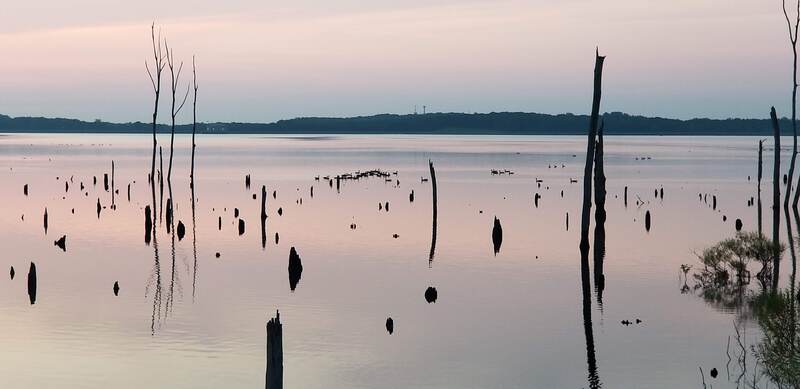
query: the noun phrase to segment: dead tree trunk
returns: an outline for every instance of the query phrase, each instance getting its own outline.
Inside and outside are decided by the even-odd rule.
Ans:
[[[172,99],[171,110],[171,127],[170,148],[170,152],[168,166],[167,182],[171,185],[171,174],[173,162],[174,148],[175,123],[175,119],[177,115],[183,107],[188,97],[189,90],[187,85],[186,93],[180,105],[176,108],[176,93],[183,65],[183,62],[180,63],[176,74],[175,70],[174,51],[172,50],[165,43],[167,54],[166,59],[170,70],[171,78],[171,95]]]
[[[154,60],[154,67],[153,72],[145,60],[146,69],[150,78],[155,97],[154,102],[154,108],[152,118],[153,144],[150,179],[151,185],[155,186],[155,162],[157,147],[157,121],[161,82],[161,75],[165,65],[162,51],[160,31],[157,39],[156,39],[154,27],[154,22],[151,26],[151,35]]]
[[[774,247],[773,270],[773,278],[772,280],[773,290],[777,289],[779,271],[780,259],[779,239],[780,215],[779,205],[780,201],[780,128],[775,109],[773,106],[770,113],[774,132],[774,157],[773,180],[773,243]]]
[[[194,185],[194,178],[195,156],[196,142],[195,144],[196,124],[196,116],[197,98],[197,94],[198,88],[196,80],[196,72],[195,59],[193,55],[193,63],[192,61],[193,69],[193,115],[192,138],[191,161],[190,180],[190,184],[193,189]]]
[[[792,101],[792,119],[793,141],[793,150],[788,175],[788,181],[787,192],[784,205],[788,206],[789,200],[789,196],[791,192],[797,153],[798,153],[797,146],[796,108],[797,91],[798,87],[797,72],[797,49],[798,27],[800,27],[800,0],[796,2],[797,7],[794,24],[790,21],[786,7],[785,0],[782,1],[783,11],[788,28],[790,44],[791,44],[793,56],[793,78]],[[793,206],[796,207],[800,198],[800,192],[795,191],[793,202]],[[798,183],[800,186],[800,176]]]
[[[262,249],[266,248],[266,221],[267,217],[266,208],[266,201],[267,195],[266,190],[266,186],[262,184],[261,199],[261,212],[260,219],[261,223],[262,243]]]
[[[758,232],[759,236],[763,236],[762,221],[762,213],[761,190],[761,184],[763,172],[763,145],[764,139],[760,140],[759,139],[758,159],[757,194],[758,206],[757,210],[758,226]]]
[[[590,120],[590,125],[587,138],[587,149],[583,183],[583,199],[580,248],[582,252],[586,250],[588,258],[589,240],[590,213],[592,198],[591,199],[592,187],[592,174],[595,149],[595,141],[598,125],[601,96],[602,75],[603,65],[605,57],[599,55],[599,51],[596,53],[594,75],[594,90],[592,108]]]
[[[113,160],[112,159],[111,170],[111,183],[112,203],[111,208],[116,210],[115,199],[115,165]]]
[[[159,220],[163,220],[161,218],[163,211],[163,207],[164,203],[163,199],[164,192],[163,161],[163,148],[159,147],[160,168],[159,173],[160,196],[160,205]]]
[[[266,389],[282,389],[283,385],[283,360],[282,337],[282,325],[279,319],[280,317],[279,312],[276,312],[276,317],[269,320],[266,327],[267,331],[267,343],[266,352],[267,356],[266,377]]]
[[[437,185],[434,166],[431,160],[429,160],[429,166],[431,178],[432,188],[433,215],[432,218],[432,235],[430,251],[429,256],[429,264],[433,261],[435,253],[436,240],[437,234],[437,222],[438,204]]]

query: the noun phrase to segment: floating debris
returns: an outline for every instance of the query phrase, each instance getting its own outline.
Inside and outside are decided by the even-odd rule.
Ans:
[[[494,175],[513,175],[514,173],[513,171],[506,169],[502,170],[498,169],[491,169],[491,174]]]
[[[379,169],[365,171],[364,172],[360,171],[349,173],[340,174],[333,177],[325,176],[324,179],[330,181],[332,186],[333,181],[337,181],[337,189],[338,187],[338,181],[351,180],[359,180],[363,178],[369,178],[373,177],[380,178],[391,178],[391,173],[383,171]]]

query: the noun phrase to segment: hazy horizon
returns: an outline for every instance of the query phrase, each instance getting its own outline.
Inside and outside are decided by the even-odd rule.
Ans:
[[[779,0],[758,5],[744,0],[679,0],[667,3],[617,0],[602,3],[580,0],[485,1],[373,1],[367,5],[351,0],[332,2],[304,0],[290,4],[237,0],[223,4],[208,0],[162,4],[153,0],[112,5],[96,0],[80,0],[67,4],[51,1],[18,2],[5,6],[12,19],[0,24],[0,49],[6,54],[0,64],[0,113],[12,116],[45,116],[121,122],[150,121],[152,97],[143,62],[150,57],[149,27],[154,19],[174,48],[176,57],[188,61],[197,55],[199,91],[198,120],[209,122],[267,122],[305,116],[349,117],[379,113],[410,113],[426,104],[429,112],[493,112],[587,113],[591,102],[591,80],[595,45],[608,57],[604,75],[603,111],[675,118],[767,118],[769,107],[775,104],[780,116],[788,116],[791,90],[791,53]],[[178,118],[181,124],[191,120],[187,112]]]

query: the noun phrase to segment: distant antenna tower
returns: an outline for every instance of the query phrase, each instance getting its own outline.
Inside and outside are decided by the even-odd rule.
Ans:
[[[426,105],[423,105],[423,114],[426,114]]]
[[[414,115],[418,114],[417,113],[417,106],[415,103],[414,108]]]

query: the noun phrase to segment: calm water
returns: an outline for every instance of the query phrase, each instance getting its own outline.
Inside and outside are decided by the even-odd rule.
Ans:
[[[187,225],[183,240],[166,233],[166,221],[159,223],[154,241],[145,245],[144,207],[153,203],[146,177],[150,170],[151,139],[146,135],[0,135],[0,197],[5,201],[0,216],[0,318],[0,386],[7,388],[79,387],[84,388],[260,388],[264,386],[266,322],[279,308],[283,327],[285,388],[588,388],[587,328],[592,336],[599,380],[605,388],[701,387],[699,365],[714,388],[734,387],[738,370],[731,366],[728,380],[726,346],[737,322],[749,347],[760,339],[759,327],[734,311],[709,305],[696,292],[682,293],[681,264],[699,265],[694,252],[735,234],[734,220],[741,217],[745,230],[756,230],[756,208],[746,204],[756,193],[757,138],[613,137],[606,138],[607,203],[605,285],[601,302],[592,285],[591,326],[584,327],[579,253],[581,184],[569,182],[582,176],[585,137],[372,136],[312,137],[198,136],[194,216],[189,185],[189,137],[177,135],[172,184],[176,220]],[[379,177],[342,182],[338,191],[321,177],[371,169],[398,172],[391,183]],[[435,161],[439,197],[435,258],[430,262],[432,199],[427,160]],[[765,233],[771,234],[771,150],[766,151],[763,196]],[[297,249],[305,269],[295,291],[290,291],[287,269],[290,246]],[[269,190],[266,244],[263,249],[259,217],[261,185]],[[37,265],[38,291],[34,306],[28,300],[26,278],[31,260]],[[494,256],[491,234],[494,216],[501,220],[505,236],[499,253]],[[116,196],[103,189],[103,173],[109,173],[114,160]],[[717,194],[717,210],[698,200],[698,193]],[[429,305],[423,294],[430,285],[438,289],[438,301]],[[246,222],[246,233],[238,235],[234,207]],[[66,253],[52,242],[67,234]],[[644,213],[652,213],[652,230],[645,232]],[[490,169],[511,169],[515,175],[491,175]],[[389,336],[383,323],[391,315],[395,332]],[[41,222],[46,207],[50,221],[46,234]],[[643,323],[626,327],[619,322],[638,318]],[[623,187],[629,186],[628,207],[622,203]],[[722,372],[716,380],[707,375],[714,366]],[[252,176],[252,189],[245,189],[245,174]],[[120,283],[119,297],[111,291],[115,280]],[[663,201],[652,193],[663,186]],[[17,273],[12,281],[7,272],[12,265]],[[390,211],[378,210],[388,200]],[[98,198],[104,208],[96,214]],[[534,194],[542,195],[536,208]]]

